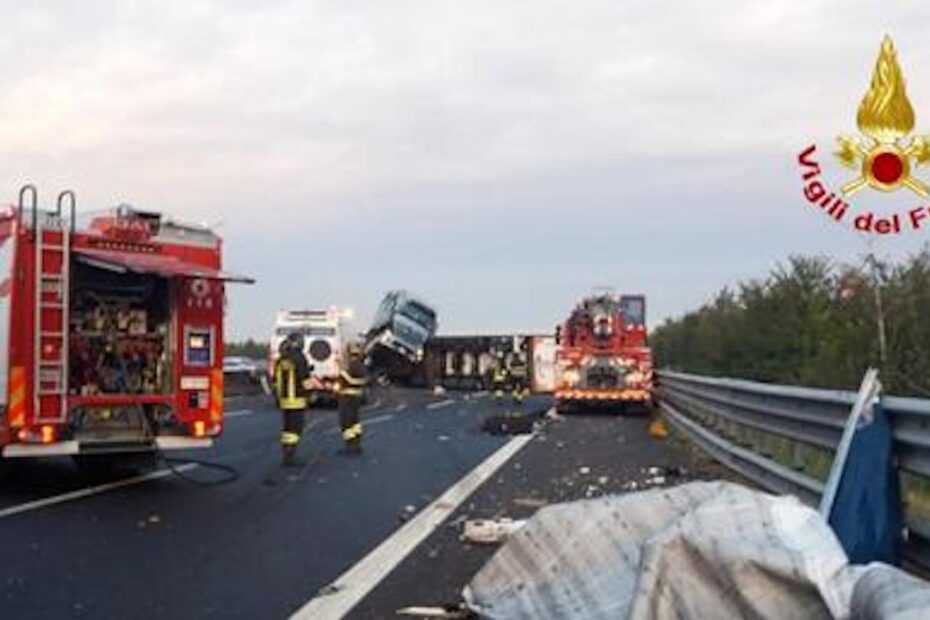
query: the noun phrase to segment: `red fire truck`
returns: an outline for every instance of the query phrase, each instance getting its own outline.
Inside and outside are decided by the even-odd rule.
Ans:
[[[564,324],[557,329],[557,387],[554,394],[558,410],[569,411],[584,407],[624,405],[627,410],[631,405],[645,408],[652,400],[652,371],[651,352],[647,345],[647,336],[645,322],[645,297],[641,295],[616,296],[610,293],[593,295],[581,301]]]
[[[221,271],[221,240],[208,228],[177,223],[156,213],[121,206],[108,215],[94,217],[86,228],[77,228],[74,192],[61,192],[54,210],[39,210],[35,186],[26,186],[20,192],[18,205],[0,209],[0,455],[5,458],[56,455],[151,455],[160,450],[209,447],[223,429],[223,338],[224,282],[250,280]]]

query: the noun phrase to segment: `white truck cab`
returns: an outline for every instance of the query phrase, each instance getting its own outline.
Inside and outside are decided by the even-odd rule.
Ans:
[[[279,346],[289,334],[297,332],[304,336],[304,353],[312,368],[311,375],[314,380],[313,394],[319,399],[333,396],[338,389],[338,382],[344,351],[344,314],[336,308],[321,310],[282,310],[278,312],[270,342],[269,373],[273,372],[274,363],[279,356]]]

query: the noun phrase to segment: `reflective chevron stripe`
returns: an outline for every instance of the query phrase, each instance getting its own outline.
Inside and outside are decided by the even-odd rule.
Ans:
[[[12,368],[10,372],[9,395],[9,424],[11,428],[19,428],[24,426],[26,421],[26,413],[25,409],[26,395],[26,377],[25,368],[17,366]]]
[[[211,373],[210,415],[211,422],[221,422],[223,417],[223,400],[224,378],[222,369],[214,369]]]

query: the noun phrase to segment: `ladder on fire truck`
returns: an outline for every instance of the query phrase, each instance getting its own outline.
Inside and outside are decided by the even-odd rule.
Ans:
[[[75,205],[75,194],[69,190],[59,193],[55,212],[41,212],[33,208],[33,228],[35,248],[35,291],[34,374],[35,379],[34,400],[34,414],[37,422],[64,423],[67,417],[69,312],[71,247],[71,233],[74,227]],[[70,202],[70,220],[66,223],[62,211],[65,200]]]

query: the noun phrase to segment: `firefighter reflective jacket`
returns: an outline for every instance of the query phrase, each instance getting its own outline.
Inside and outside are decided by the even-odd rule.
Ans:
[[[514,363],[510,368],[510,374],[514,380],[521,381],[525,381],[528,377],[528,369],[526,365],[522,363]]]
[[[369,382],[367,369],[363,361],[359,359],[351,359],[347,368],[340,371],[340,393],[345,396],[352,397],[362,397],[365,389]]]
[[[284,410],[295,410],[306,409],[307,405],[303,384],[309,377],[309,366],[301,353],[288,353],[279,358],[275,366],[275,377],[274,386],[280,408]]]

